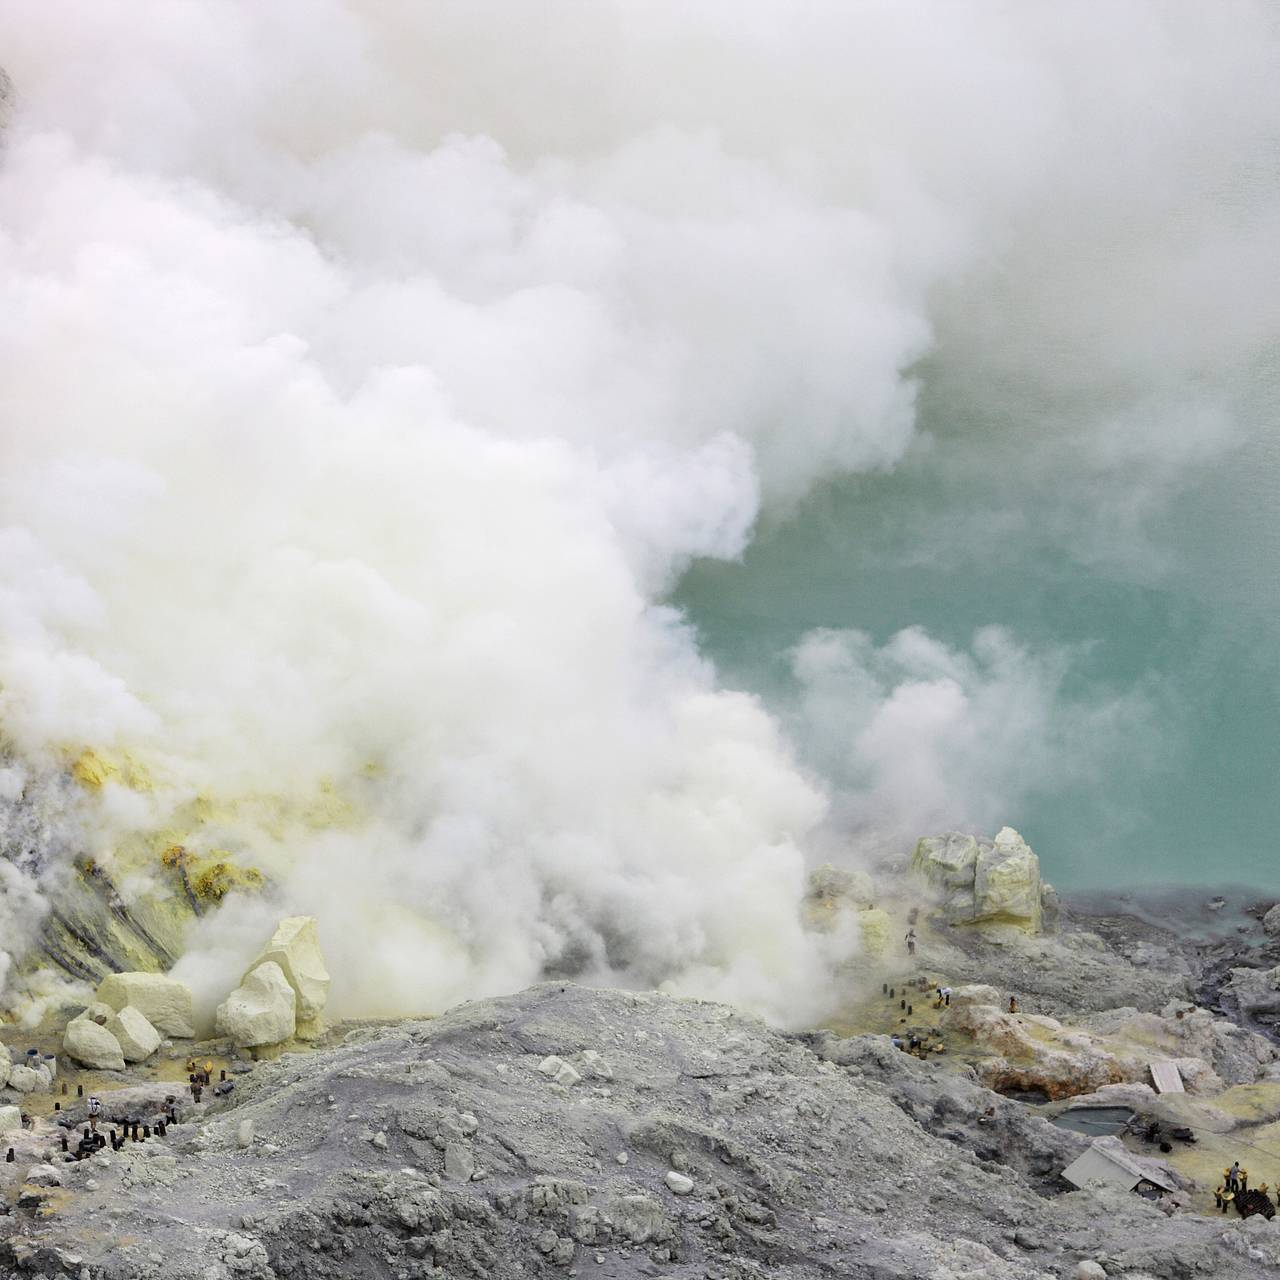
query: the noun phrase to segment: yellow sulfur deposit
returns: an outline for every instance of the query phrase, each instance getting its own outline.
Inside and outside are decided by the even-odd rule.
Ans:
[[[90,748],[81,752],[71,764],[70,771],[74,779],[82,786],[91,791],[99,790],[110,781],[137,791],[150,791],[154,787],[146,767],[127,753],[115,757]]]
[[[218,902],[231,891],[258,892],[264,887],[267,878],[255,868],[242,866],[224,859],[219,859],[205,865],[191,876],[192,889],[200,900]]]

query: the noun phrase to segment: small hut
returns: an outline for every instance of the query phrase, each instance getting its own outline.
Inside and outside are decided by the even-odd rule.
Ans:
[[[1167,1174],[1156,1164],[1132,1155],[1115,1139],[1096,1139],[1085,1152],[1063,1170],[1062,1176],[1075,1187],[1081,1189],[1096,1185],[1109,1185],[1131,1191],[1150,1199],[1157,1199],[1178,1189]]]

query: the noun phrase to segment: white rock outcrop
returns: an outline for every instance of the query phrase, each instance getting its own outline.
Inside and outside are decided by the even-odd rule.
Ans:
[[[330,979],[319,943],[316,920],[309,916],[293,916],[281,920],[273,935],[248,970],[252,972],[265,963],[274,963],[279,967],[296,996],[296,1033],[303,1038],[314,1038],[321,1030],[319,1021],[326,1005]]]
[[[237,1047],[250,1048],[277,1044],[292,1038],[296,1028],[296,995],[279,964],[267,962],[259,965],[248,973],[241,984],[216,1011],[215,1028],[217,1035],[229,1037]]]
[[[939,910],[951,925],[1012,926],[1034,934],[1042,928],[1042,885],[1038,858],[1017,832],[1005,826],[991,842],[955,832],[919,840],[911,862],[911,871],[939,895]]]
[[[64,1034],[63,1047],[65,1053],[83,1066],[98,1070],[124,1070],[125,1060],[120,1043],[112,1033],[87,1012],[69,1021]]]
[[[162,1038],[159,1033],[144,1015],[130,1004],[115,1013],[106,1024],[106,1029],[116,1038],[126,1062],[141,1062],[148,1058],[159,1048]]]
[[[116,1011],[130,1005],[144,1016],[156,1030],[166,1035],[187,1038],[195,1037],[191,989],[184,983],[165,974],[141,972],[124,972],[110,975],[98,986],[97,999]]]
[[[1263,918],[1262,925],[1265,932],[1271,937],[1280,937],[1280,902],[1269,909]]]

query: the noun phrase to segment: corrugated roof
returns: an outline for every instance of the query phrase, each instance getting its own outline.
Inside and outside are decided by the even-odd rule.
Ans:
[[[1063,1170],[1063,1177],[1077,1187],[1082,1188],[1097,1182],[1118,1186],[1131,1191],[1140,1181],[1149,1181],[1167,1191],[1176,1190],[1175,1186],[1161,1170],[1131,1155],[1118,1144],[1111,1146],[1105,1138],[1094,1141],[1086,1151]]]

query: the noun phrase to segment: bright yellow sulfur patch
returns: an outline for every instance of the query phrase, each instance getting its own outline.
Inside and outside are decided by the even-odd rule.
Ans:
[[[88,747],[71,764],[71,773],[77,782],[88,790],[99,790],[110,781],[137,791],[151,791],[154,787],[148,769],[127,752],[115,757]]]
[[[262,873],[255,868],[240,866],[233,862],[219,860],[206,865],[191,876],[191,884],[194,893],[202,900],[219,901],[231,891],[258,892],[264,887],[266,880]]]

